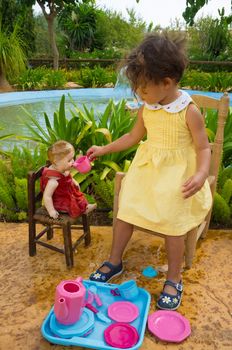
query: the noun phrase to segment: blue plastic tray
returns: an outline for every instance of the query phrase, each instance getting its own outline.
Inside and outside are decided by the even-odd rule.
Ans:
[[[61,338],[52,333],[50,326],[50,319],[53,314],[53,307],[47,316],[44,321],[41,328],[42,335],[50,342],[56,344],[70,346],[79,346],[94,349],[102,349],[100,350],[108,349],[121,350],[121,349],[109,346],[104,339],[104,330],[110,325],[101,321],[95,316],[95,321],[93,330],[88,336],[84,337],[79,336],[75,336],[71,338]],[[139,317],[131,323],[129,323],[137,329],[139,335],[139,339],[138,343],[134,346],[127,349],[134,350],[139,349],[142,345],[144,336],[151,298],[149,293],[143,288],[139,288],[139,294],[137,298],[133,302],[139,309]],[[98,293],[103,303],[102,307],[96,307],[108,317],[107,310],[109,305],[117,301],[125,300],[120,296],[116,296],[112,295],[111,290],[118,288],[120,286],[118,284],[114,284],[94,282],[88,280],[82,281],[87,289],[92,285],[95,285],[97,287]],[[111,323],[114,323],[113,319]]]

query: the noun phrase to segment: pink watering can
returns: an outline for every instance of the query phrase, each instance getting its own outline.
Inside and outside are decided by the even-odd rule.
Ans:
[[[85,304],[86,289],[82,282],[82,278],[79,277],[75,280],[65,280],[60,283],[56,288],[55,299],[54,311],[56,318],[58,322],[65,325],[69,325],[73,324],[79,320],[83,311]]]
[[[89,159],[88,156],[82,156],[80,157],[74,161],[73,166],[75,168],[81,173],[86,173],[90,171],[91,169],[91,164]]]

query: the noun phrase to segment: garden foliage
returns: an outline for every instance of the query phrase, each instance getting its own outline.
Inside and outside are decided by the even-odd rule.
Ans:
[[[232,166],[231,166],[224,168],[220,169],[218,181],[217,191],[215,194],[214,198],[212,218],[215,223],[224,224],[228,224],[226,225],[231,226],[232,222]]]
[[[16,147],[13,150],[10,158],[1,158],[0,161],[0,218],[7,221],[18,221],[25,220],[27,217],[28,202],[27,204],[27,173],[31,170],[36,169],[45,164],[46,156],[45,147],[41,145],[30,151],[29,149],[24,147],[20,149]]]
[[[10,221],[15,220],[22,220],[26,219],[27,199],[27,172],[32,169],[36,169],[46,163],[46,148],[58,139],[65,139],[73,144],[77,154],[85,153],[92,144],[103,145],[115,140],[130,130],[133,126],[136,118],[131,113],[125,109],[125,100],[118,103],[110,101],[103,112],[96,115],[94,109],[85,106],[81,109],[72,101],[71,117],[67,119],[65,108],[65,97],[63,96],[60,102],[59,110],[54,113],[53,118],[44,113],[46,129],[40,126],[33,115],[27,113],[28,120],[26,124],[33,135],[30,139],[39,144],[33,152],[25,148],[20,149],[14,148],[11,159],[0,159],[0,217]],[[115,172],[120,171],[126,172],[130,165],[137,146],[125,151],[107,155],[95,160],[91,172],[82,175],[73,169],[73,176],[81,184],[81,190],[86,193],[89,202],[97,202],[99,208],[113,208],[113,192]],[[231,131],[232,115],[230,111],[225,129],[225,138],[222,167],[219,174],[217,193],[215,194],[213,212],[213,221],[217,223],[231,225],[232,203],[232,169],[231,165],[232,149]],[[217,116],[215,111],[207,111],[206,124],[208,134],[210,141],[214,141]]]

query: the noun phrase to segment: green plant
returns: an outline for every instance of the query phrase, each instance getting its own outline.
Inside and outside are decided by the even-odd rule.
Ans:
[[[84,87],[101,87],[108,83],[112,83],[115,84],[117,77],[116,73],[111,70],[105,69],[100,67],[100,66],[96,66],[92,69],[88,67],[80,70],[77,78],[77,82]]]
[[[225,168],[221,168],[219,173],[217,191],[214,196],[212,218],[215,223],[230,225],[232,221],[232,166]]]
[[[40,68],[32,69],[28,69],[23,72],[19,77],[13,77],[11,81],[11,83],[13,83],[18,86],[16,87],[23,90],[40,90],[46,87],[46,78],[45,80],[46,74],[46,68],[42,67],[38,67]]]
[[[29,170],[37,169],[38,168],[46,163],[47,155],[47,149],[45,145],[41,144],[38,145],[38,146],[31,150],[25,147],[14,147],[14,148],[10,156],[11,160],[11,168],[13,173],[16,178],[23,179],[27,177],[27,174]]]
[[[232,87],[232,73],[230,72],[209,72],[211,73],[202,72],[195,70],[186,70],[182,79],[181,80],[181,86],[184,87],[188,87],[193,89],[211,91],[219,91],[223,92],[226,91],[230,91]]]
[[[218,10],[219,16],[220,14],[220,19],[216,19],[212,20],[211,24],[208,29],[208,35],[206,43],[206,53],[208,53],[210,58],[213,59],[217,58],[221,52],[225,51],[227,47],[228,43],[230,39],[230,34],[228,29],[228,25],[230,24],[232,20],[232,16],[226,17],[224,16],[225,12],[224,8],[222,8],[222,11]]]
[[[31,132],[35,136],[29,137],[29,139],[48,146],[61,139],[65,140],[72,143],[76,150],[80,142],[87,132],[87,130],[91,127],[91,123],[87,121],[83,118],[79,118],[73,114],[73,116],[69,121],[66,117],[65,104],[65,96],[63,95],[60,101],[59,110],[55,112],[54,111],[53,122],[51,123],[47,113],[44,112],[44,118],[46,126],[46,130],[44,130],[33,115],[32,115],[24,109],[29,121],[22,121],[25,125]]]
[[[135,119],[125,108],[126,101],[123,100],[116,104],[111,99],[102,114],[96,115],[93,108],[89,109],[83,105],[84,111],[80,109],[70,97],[74,107],[70,111],[71,115],[71,119],[67,121],[65,109],[65,96],[62,96],[58,112],[54,112],[53,123],[45,112],[44,116],[46,127],[45,131],[33,116],[25,110],[29,120],[23,121],[26,127],[31,131],[32,135],[29,139],[48,146],[61,139],[68,141],[73,145],[76,151],[81,151],[85,153],[93,144],[103,145],[115,140],[130,130],[134,126]],[[133,147],[128,150],[122,152],[104,156],[101,160],[96,160],[95,167],[100,171],[104,172],[104,178],[111,170],[120,171],[128,168],[128,161],[133,157],[136,147]]]
[[[104,207],[109,208],[113,208],[114,185],[114,180],[106,179],[102,180],[98,174],[95,174],[92,179],[93,181],[92,187],[93,187],[94,196],[99,204],[99,200],[98,200],[100,197],[100,200],[103,204]]]
[[[12,134],[4,134],[6,135],[1,135],[0,137],[0,141],[4,141],[4,140],[12,137],[16,135]],[[7,155],[8,155],[8,152],[4,151],[5,150],[0,149],[0,154]],[[0,125],[0,130],[5,130],[1,127]]]
[[[66,4],[60,13],[58,18],[58,22],[60,27],[64,32],[66,36],[68,45],[71,50],[82,50],[86,48],[90,48],[94,39],[94,36],[96,28],[96,10],[92,3],[79,3],[74,5],[70,4]]]
[[[73,102],[73,107],[74,105],[76,115],[80,118],[91,124],[91,126],[85,136],[81,141],[80,148],[85,153],[93,144],[104,145],[117,139],[131,130],[137,118],[131,116],[131,113],[125,109],[126,101],[122,100],[118,103],[114,103],[111,99],[103,112],[96,115],[93,108],[88,109],[84,105],[84,112]],[[106,155],[95,161],[95,169],[104,172],[105,175],[102,174],[102,178],[106,176],[111,170],[116,171],[122,171],[128,169],[128,161],[133,158],[137,145],[127,150],[120,152]]]
[[[14,31],[9,34],[7,32],[3,32],[0,27],[0,91],[10,90],[11,88],[9,84],[7,79],[15,75],[17,75],[25,69],[26,61],[26,57],[24,51],[24,45],[19,35],[18,28],[19,27],[15,26]]]
[[[63,70],[55,70],[49,69],[45,67],[39,67],[35,69],[28,69],[22,73],[19,77],[15,77],[11,79],[11,83],[12,83],[17,86],[17,88],[24,90],[37,90],[48,89],[54,88],[52,89],[62,88],[66,82],[67,81],[66,76],[66,72]]]
[[[40,146],[30,151],[26,148],[21,149],[16,147],[13,150],[9,159],[1,158],[0,161],[0,218],[9,221],[19,221],[27,219],[27,173],[31,170],[36,169],[45,164],[46,158],[46,151],[44,146]]]

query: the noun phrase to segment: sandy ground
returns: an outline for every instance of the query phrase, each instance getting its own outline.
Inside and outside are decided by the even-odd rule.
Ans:
[[[40,332],[41,325],[54,302],[54,293],[56,285],[63,279],[72,279],[79,275],[85,278],[107,257],[111,240],[111,227],[92,227],[92,244],[87,249],[81,244],[75,256],[75,267],[67,271],[63,255],[39,246],[35,257],[28,257],[28,241],[27,224],[0,223],[0,264],[1,268],[0,291],[0,350],[55,350],[70,349],[72,348],[49,344],[42,336]],[[180,344],[165,343],[156,339],[146,331],[143,344],[140,349],[147,350],[162,350],[166,349],[175,350],[227,350],[232,349],[232,325],[231,280],[232,231],[210,231],[205,241],[199,242],[193,268],[185,272],[183,277],[185,289],[182,304],[178,311],[189,319],[192,331],[191,336]],[[155,301],[161,289],[165,278],[164,274],[160,274],[157,278],[147,279],[141,275],[141,270],[148,265],[156,267],[166,263],[163,245],[163,241],[144,233],[135,232],[125,255],[125,273],[113,282],[120,283],[129,279],[135,279],[140,287],[144,287],[151,293],[152,297],[150,312],[155,310]]]

